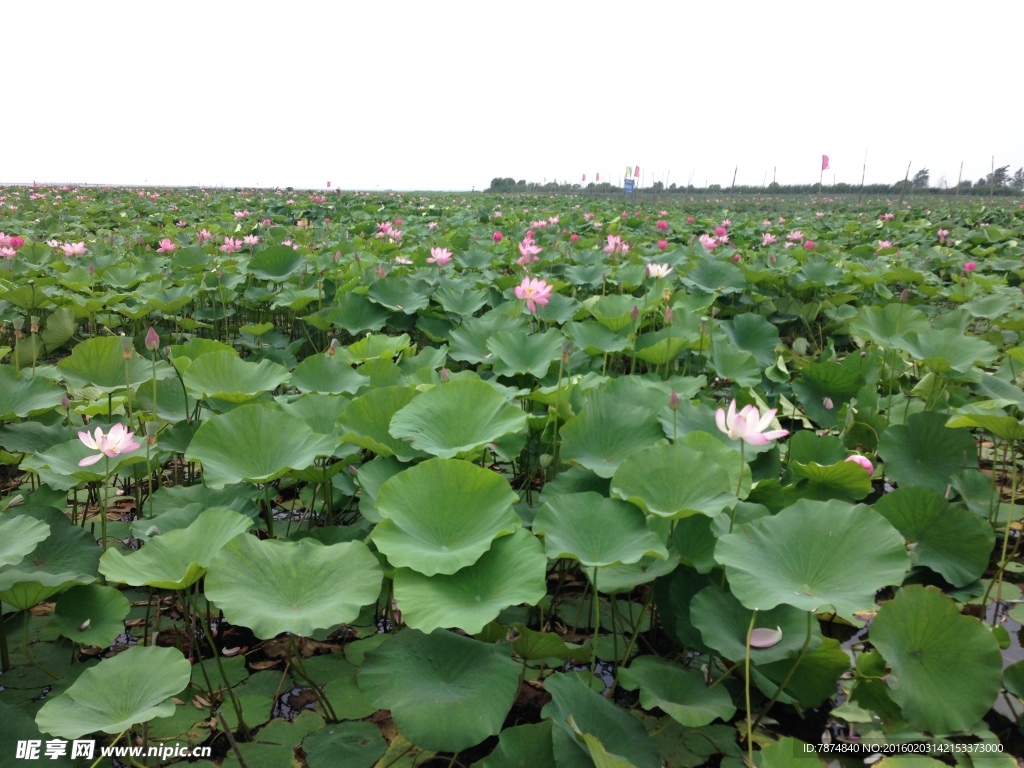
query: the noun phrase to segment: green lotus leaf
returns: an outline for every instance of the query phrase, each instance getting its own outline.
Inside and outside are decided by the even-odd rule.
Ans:
[[[197,399],[218,399],[233,403],[241,403],[273,390],[289,380],[290,374],[285,367],[265,359],[255,362],[241,360],[234,352],[221,351],[202,355],[194,361],[182,375],[185,387],[189,395]]]
[[[568,736],[571,744],[585,756],[589,756],[588,748],[577,741],[577,734],[596,735],[605,751],[625,759],[636,768],[661,768],[662,762],[657,747],[647,734],[639,721],[590,688],[578,674],[555,674],[548,677],[543,684],[553,698],[541,711],[541,716],[551,719],[554,731]],[[556,741],[555,750],[558,766],[567,764],[559,754],[559,745]],[[568,750],[567,760],[573,760],[574,750]],[[578,755],[572,764],[579,763]]]
[[[169,698],[180,693],[190,683],[191,665],[177,649],[137,645],[84,671],[64,693],[45,702],[35,718],[41,731],[63,739],[78,739],[87,734],[99,731],[111,734],[120,733],[133,725],[175,714],[175,703]]]
[[[344,440],[372,451],[382,457],[396,456],[401,462],[425,457],[430,454],[413,448],[407,440],[396,438],[389,432],[389,426],[394,415],[420,395],[419,391],[410,387],[395,386],[376,388],[352,400],[346,407],[340,417]]]
[[[325,394],[355,394],[359,389],[367,384],[369,380],[345,361],[325,354],[309,356],[299,364],[292,374],[290,384],[303,392],[313,392]]]
[[[940,494],[919,487],[910,486],[900,488],[882,497],[874,506],[875,510],[884,516],[912,546],[912,560],[935,571],[954,586],[963,587],[981,577],[987,568],[996,538],[990,524],[967,510],[953,506]]]
[[[382,574],[378,561],[364,543],[356,541],[325,546],[311,539],[289,542],[274,540],[261,541],[249,534],[233,539],[212,557],[205,581],[206,596],[222,610],[230,622],[249,627],[257,637],[270,639],[283,632],[306,636],[315,630],[355,621],[362,607],[376,601],[381,588]]]
[[[54,408],[60,404],[64,392],[49,380],[21,375],[11,366],[0,366],[0,421],[7,421],[15,417],[26,417],[33,413]]]
[[[250,404],[238,407],[225,414],[215,416],[203,422],[188,447],[186,458],[202,463],[204,484],[212,488],[220,488],[238,482],[268,482],[284,475],[291,469],[302,469],[309,466],[318,455],[331,455],[336,444],[333,439],[317,435],[300,419],[276,407]]]
[[[397,311],[407,315],[414,315],[429,304],[430,298],[430,289],[426,282],[421,280],[409,279],[405,277],[388,277],[374,282],[367,293],[367,297],[372,301],[393,311]]]
[[[626,564],[619,563],[603,567],[600,572],[600,591],[605,594],[619,594],[631,591],[641,584],[645,584],[663,576],[670,574],[678,565],[680,561],[678,554],[669,549],[669,556],[666,560],[659,557],[649,556],[644,557],[634,563]]]
[[[560,431],[563,440],[561,453],[564,460],[576,462],[602,477],[609,478],[613,476],[621,464],[631,453],[651,446],[664,438],[662,428],[654,415],[647,409],[614,400],[600,393],[588,401],[578,414],[567,421]]]
[[[611,294],[602,296],[592,303],[588,302],[590,312],[598,322],[610,331],[616,333],[634,324],[631,315],[635,306],[644,303],[642,299],[623,294]]]
[[[391,316],[391,312],[379,305],[372,302],[364,295],[350,292],[345,292],[335,297],[335,306],[328,311],[325,317],[333,326],[353,335],[366,331],[377,331],[385,325]]]
[[[799,497],[826,500],[833,498],[850,501],[857,501],[870,494],[873,488],[870,475],[858,464],[844,460],[833,464],[823,465],[814,462],[804,463],[792,461],[791,466],[795,478],[802,478],[808,481],[794,491]]]
[[[724,295],[740,293],[748,289],[748,281],[743,272],[734,265],[708,259],[701,261],[685,275],[681,277],[682,282],[705,293],[715,293]]]
[[[282,282],[299,271],[305,264],[306,260],[304,256],[288,245],[272,245],[255,254],[250,260],[244,271],[260,279],[271,281]]]
[[[806,414],[819,425],[833,427],[837,425],[837,412],[855,396],[863,383],[863,373],[853,365],[853,361],[860,362],[858,358],[850,357],[843,364],[832,362],[812,363],[803,368],[799,378],[793,382],[793,388]]]
[[[49,536],[41,541],[20,561],[0,570],[0,600],[19,610],[27,610],[70,586],[77,584],[90,584],[96,580],[97,566],[102,550],[96,546],[96,540],[86,531],[72,523],[64,514],[51,507],[25,507],[20,510],[22,516],[28,516],[49,526]]]
[[[783,604],[805,611],[826,610],[853,621],[855,611],[873,610],[875,593],[883,587],[901,583],[910,564],[902,537],[881,515],[862,505],[853,506],[840,501],[821,502],[802,500],[774,515],[738,527],[735,531],[720,538],[715,551],[715,559],[725,567],[731,590],[743,605],[750,609],[767,610]]]
[[[988,712],[1000,690],[1002,661],[996,638],[978,619],[961,614],[956,604],[936,589],[913,585],[900,590],[894,599],[882,605],[870,628],[870,640],[892,669],[888,679],[890,697],[901,707],[908,722],[916,728],[936,734],[945,734],[970,729]]]
[[[358,673],[358,685],[378,707],[389,709],[400,732],[412,742],[427,749],[454,752],[468,748],[499,732],[519,690],[521,667],[507,655],[507,650],[500,645],[490,645],[440,629],[428,635],[415,630],[403,630],[386,641],[377,649],[368,653]]]
[[[514,534],[499,538],[475,563],[449,575],[426,576],[407,568],[398,569],[394,578],[394,596],[407,626],[427,632],[440,628],[457,627],[469,634],[477,634],[505,608],[517,604],[536,605],[546,594],[547,559],[541,542],[524,529],[519,529]]]
[[[645,556],[668,558],[668,551],[657,535],[648,528],[643,513],[636,507],[626,502],[603,497],[595,492],[560,495],[548,500],[538,512],[533,524],[534,533],[544,536],[546,550],[549,558],[569,557],[578,560],[583,567],[592,568],[621,563],[635,563]]]
[[[932,328],[926,331],[906,333],[901,339],[895,340],[894,345],[914,355],[922,366],[951,378],[969,378],[974,372],[975,365],[991,363],[998,355],[998,350],[991,344],[978,337],[963,334],[960,330],[953,328]]]
[[[82,388],[91,386],[105,393],[111,393],[137,386],[153,378],[152,362],[134,354],[127,360],[124,356],[123,337],[97,336],[83,341],[75,345],[70,355],[59,362],[57,367],[66,382],[76,387]],[[157,377],[162,378],[173,375],[172,369],[163,361],[157,363]]]
[[[1024,420],[1019,420],[1007,414],[1003,406],[1010,404],[1005,400],[990,400],[970,404],[957,408],[946,423],[947,428],[979,428],[1006,440],[1019,440],[1024,438]]]
[[[341,765],[347,768],[371,768],[385,754],[388,745],[384,740],[380,729],[375,724],[367,722],[344,722],[329,724],[307,736],[301,745],[309,768],[334,768]]]
[[[891,426],[883,434],[878,446],[878,452],[885,462],[885,472],[900,485],[916,485],[941,494],[945,492],[951,476],[965,469],[977,467],[977,445],[968,429],[951,429],[946,426],[947,415],[934,411],[925,411],[910,415],[905,424]]]
[[[628,336],[621,333],[613,332],[600,323],[589,321],[573,321],[565,326],[563,330],[573,341],[575,346],[590,355],[599,355],[614,352],[619,352],[627,348],[630,343]]]
[[[784,684],[783,693],[779,694],[779,700],[803,708],[817,707],[830,698],[834,697],[839,680],[850,668],[850,658],[846,650],[840,647],[839,641],[832,638],[823,638],[818,646],[804,655],[794,669],[792,658],[760,665],[751,669],[751,677],[760,690],[769,698],[777,694],[780,685]]]
[[[46,522],[27,516],[20,515],[0,520],[0,568],[18,563],[35,548],[37,544],[48,537],[50,530],[49,526]]]
[[[468,281],[462,284],[450,283],[443,285],[433,292],[432,299],[440,304],[446,312],[452,313],[460,318],[468,318],[472,316],[488,302],[488,294],[483,291],[475,290],[470,286],[474,285]]]
[[[908,333],[927,332],[930,327],[927,317],[922,311],[901,303],[889,303],[882,306],[866,306],[861,308],[860,313],[850,324],[851,332],[884,348],[892,348],[897,340],[903,340]]]
[[[762,315],[752,312],[736,316],[733,320],[718,322],[718,327],[733,346],[753,354],[759,367],[763,369],[771,367],[776,364],[776,348],[781,344],[779,328]]]
[[[402,334],[398,336],[393,336],[382,334],[368,334],[368,335],[348,346],[346,350],[353,360],[362,362],[381,359],[392,360],[412,347],[409,334]]]
[[[642,449],[631,454],[620,464],[612,479],[611,490],[616,497],[631,502],[646,512],[663,518],[676,519],[698,514],[713,517],[736,501],[728,473],[714,462],[709,462],[698,452],[679,444],[668,444]],[[702,467],[699,473],[680,471],[685,467]]]
[[[746,652],[746,637],[753,611],[743,606],[735,596],[714,584],[705,588],[695,595],[690,605],[690,619],[700,632],[705,645],[721,654],[724,658],[736,661],[744,659]],[[807,638],[809,613],[787,605],[780,605],[772,609],[758,612],[755,622],[755,629],[782,630],[781,642],[766,648],[752,647],[750,653],[751,662],[758,665],[770,663],[791,657],[800,651]],[[822,636],[818,621],[810,617],[811,638],[806,649],[812,650],[820,644]]]
[[[647,709],[659,708],[677,722],[687,727],[698,728],[719,719],[728,722],[736,712],[736,708],[727,689],[723,686],[708,688],[704,675],[700,670],[689,670],[674,662],[650,656],[642,656],[620,671],[620,681],[625,690],[640,690],[640,704]]]
[[[63,635],[74,642],[86,645],[106,647],[120,634],[125,631],[124,620],[130,609],[129,600],[113,587],[91,584],[70,587],[58,597],[54,613],[55,620]]]
[[[734,381],[739,387],[756,387],[761,381],[761,369],[752,353],[733,345],[731,341],[718,337],[712,347],[712,363],[716,372],[720,378]]]
[[[512,376],[518,374],[529,374],[539,379],[546,376],[552,363],[560,358],[564,336],[554,328],[542,333],[525,334],[513,331],[498,331],[489,338],[487,346],[494,356],[491,369],[499,376]]]
[[[228,541],[246,530],[253,524],[249,517],[238,512],[217,508],[204,510],[187,528],[174,530],[152,537],[140,550],[130,553],[123,553],[115,549],[108,549],[100,559],[99,570],[111,582],[140,586],[145,585],[163,589],[182,590],[192,585],[205,574],[212,559]]]
[[[505,729],[499,734],[497,746],[492,753],[482,760],[473,764],[472,768],[558,768],[554,757],[552,745],[552,725],[550,721],[544,721],[540,723],[515,726]]]
[[[441,458],[451,458],[463,453],[474,451],[507,435],[526,431],[527,415],[521,408],[512,405],[488,383],[477,380],[454,380],[427,391],[395,414],[390,423],[390,432],[393,437],[409,440],[413,447]]]
[[[503,476],[465,461],[450,459],[431,459],[403,471],[385,482],[377,493],[376,510],[385,519],[373,530],[372,537],[378,549],[387,556],[392,565],[410,568],[426,576],[449,575],[476,562],[490,549],[495,538],[513,533],[520,523],[512,507],[518,497]]]

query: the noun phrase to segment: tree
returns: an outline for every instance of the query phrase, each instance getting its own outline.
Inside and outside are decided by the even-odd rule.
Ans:
[[[1009,164],[996,169],[985,178],[985,183],[998,187],[1006,186],[1010,182],[1009,168]]]
[[[1011,187],[1018,190],[1024,190],[1024,167],[1021,167],[1015,172],[1010,183]]]
[[[929,187],[930,173],[927,168],[923,168],[915,174],[912,180],[912,184],[914,188],[923,189]]]

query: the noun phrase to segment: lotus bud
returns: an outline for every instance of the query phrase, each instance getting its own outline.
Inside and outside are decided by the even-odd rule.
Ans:
[[[65,410],[69,409],[71,405],[71,401],[65,393],[61,399],[61,405]]]
[[[159,336],[152,326],[148,330],[145,339],[145,348],[150,351],[155,351],[159,348],[160,344]]]
[[[900,295],[900,303],[904,303],[908,300],[909,294],[907,288],[904,288]]]
[[[442,367],[440,371],[440,379],[442,383],[448,382],[450,377],[450,372],[446,367]]]
[[[677,392],[673,389],[670,394],[669,399],[669,405],[670,409],[674,411],[678,410],[680,403],[680,399]]]
[[[634,323],[640,318],[640,312],[638,306],[634,305],[630,312],[630,317]]]
[[[383,279],[386,274],[385,266],[380,265],[376,268],[376,272],[379,278]]]
[[[547,469],[551,464],[553,460],[553,455],[545,453],[539,456],[539,464],[542,469]]]
[[[850,456],[845,459],[846,462],[852,462],[862,467],[869,475],[873,475],[874,471],[873,463],[866,457],[862,455],[856,454]]]
[[[337,338],[332,338],[330,342],[329,348],[326,350],[326,354],[330,356],[334,356],[341,345]]]
[[[88,267],[88,272],[91,276],[95,274],[95,266],[91,263]]]
[[[823,407],[827,410],[833,410],[834,406],[833,400],[829,397],[822,398],[822,403]]]
[[[664,312],[664,321],[665,325],[671,325],[673,321],[674,314],[671,306],[666,306]]]

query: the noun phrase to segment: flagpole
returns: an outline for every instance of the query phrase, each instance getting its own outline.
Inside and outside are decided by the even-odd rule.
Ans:
[[[862,171],[862,178],[858,200],[858,208],[861,204],[866,174],[866,166],[867,150],[866,148],[864,159]]]
[[[904,197],[906,190],[909,177],[909,172],[911,165],[912,161],[908,161],[908,165],[900,197],[898,207],[902,208]]]
[[[777,188],[776,183],[777,166],[773,166],[773,180],[771,202],[771,209],[774,214],[775,211],[775,193]]]
[[[729,203],[730,209],[732,205],[735,188],[736,179],[738,171],[738,163],[734,169],[734,174],[731,187],[730,194]]]

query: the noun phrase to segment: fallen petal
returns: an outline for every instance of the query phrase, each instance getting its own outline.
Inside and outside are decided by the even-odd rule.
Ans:
[[[775,629],[765,628],[757,628],[751,631],[749,643],[752,648],[768,648],[777,644],[781,641],[783,634],[779,626]]]

